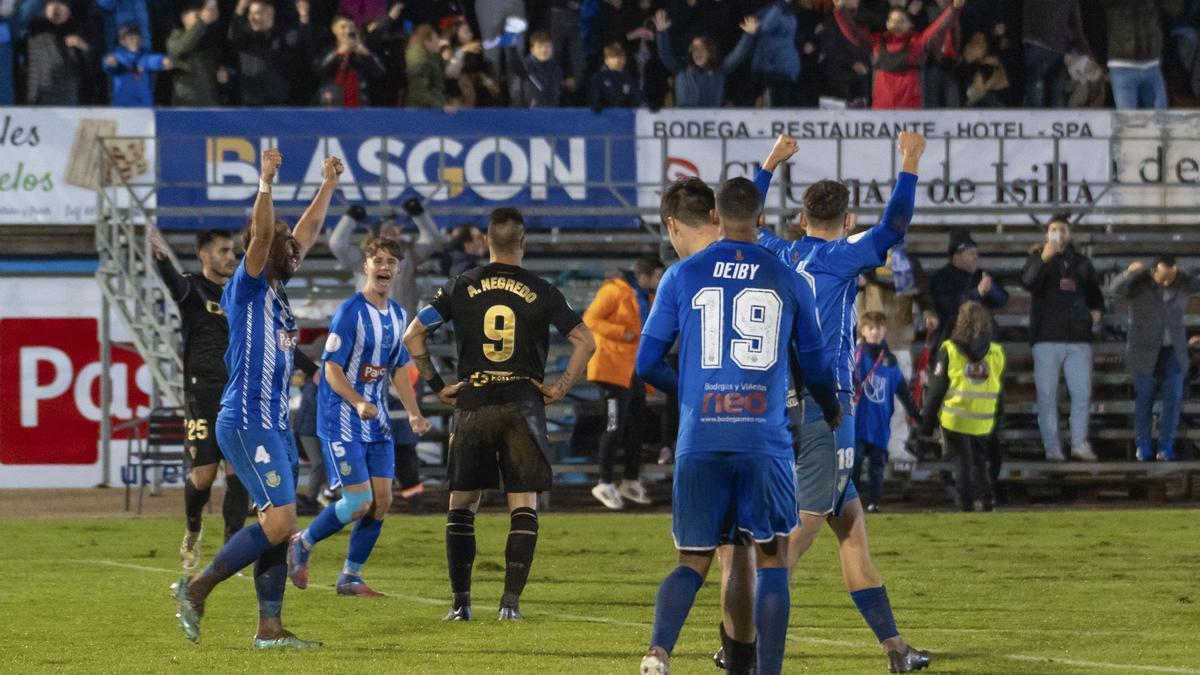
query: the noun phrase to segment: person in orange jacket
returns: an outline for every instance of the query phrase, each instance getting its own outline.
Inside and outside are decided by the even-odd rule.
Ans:
[[[634,272],[608,278],[598,290],[582,319],[596,339],[596,350],[588,365],[588,380],[597,383],[603,391],[607,418],[606,429],[600,440],[600,480],[591,493],[605,506],[614,510],[623,509],[626,500],[642,505],[651,504],[640,478],[642,440],[640,419],[646,412],[645,384],[635,375],[634,368],[640,334],[656,289],[664,271],[663,263],[657,257],[643,257],[636,260]],[[622,447],[624,456],[623,479],[619,486],[615,483],[615,461]]]

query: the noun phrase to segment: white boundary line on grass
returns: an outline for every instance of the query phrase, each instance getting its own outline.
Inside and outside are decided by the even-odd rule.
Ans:
[[[1139,671],[1163,673],[1197,674],[1200,670],[1181,667],[1115,664],[1111,663],[1051,657],[1012,654],[1002,656],[1010,660],[1035,663],[1047,663],[1090,668],[1107,669],[1127,671],[1134,670]]]
[[[1009,660],[1033,663],[1044,663],[1089,668],[1189,675],[1200,675],[1200,670],[1182,667],[1122,664],[1041,656],[1014,654],[997,655]],[[64,561],[71,563],[97,565],[180,576],[186,574],[180,570],[161,568],[101,559],[77,559]],[[650,625],[643,622],[621,621],[605,617],[545,612],[559,618],[584,622],[644,628]],[[788,640],[841,647],[860,647],[860,642],[789,635]],[[437,606],[444,605],[446,601],[416,596],[387,592],[385,596],[418,604]],[[310,584],[311,588],[320,588],[326,590],[334,590],[333,586]],[[530,614],[543,614],[535,611]]]

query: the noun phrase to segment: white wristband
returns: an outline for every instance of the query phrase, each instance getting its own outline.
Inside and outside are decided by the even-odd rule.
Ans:
[[[262,193],[271,194],[271,190],[272,184],[264,179],[260,177],[259,186],[259,192]]]

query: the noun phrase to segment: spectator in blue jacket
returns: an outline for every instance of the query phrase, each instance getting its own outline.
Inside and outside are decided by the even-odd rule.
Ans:
[[[797,85],[801,70],[800,56],[796,46],[798,20],[789,0],[776,0],[757,13],[759,27],[751,61],[751,70],[762,82],[765,87],[768,107],[776,108],[795,107],[799,101]]]
[[[117,49],[104,57],[103,66],[105,73],[110,76],[112,93],[111,102],[113,107],[141,107],[152,106],[154,102],[153,84],[155,72],[171,69],[173,65],[169,57],[162,54],[151,53],[142,49],[142,35],[137,25],[132,24],[121,27],[119,35],[120,43]]]
[[[860,330],[862,338],[858,346],[854,375],[854,388],[853,397],[856,413],[855,421],[857,442],[852,473],[855,483],[867,497],[867,511],[871,513],[879,512],[891,432],[891,421],[894,411],[894,402],[898,397],[909,417],[919,422],[920,413],[896,358],[887,348],[887,316],[875,311],[863,313]],[[869,490],[861,489],[861,469],[868,462]]]
[[[712,39],[704,36],[695,37],[689,45],[686,65],[681,64],[672,47],[668,33],[671,23],[665,10],[660,10],[655,13],[656,44],[659,57],[667,71],[674,76],[675,106],[680,108],[695,107],[721,107],[724,100],[725,78],[742,64],[749,56],[753,48],[755,35],[759,27],[758,19],[751,15],[742,20],[740,27],[744,33],[732,52],[722,61]]]

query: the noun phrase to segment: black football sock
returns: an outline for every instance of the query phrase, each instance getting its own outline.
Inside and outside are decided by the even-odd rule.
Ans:
[[[258,599],[260,619],[280,619],[285,586],[287,579],[287,567],[286,563],[288,542],[282,542],[271,547],[255,561],[253,570],[256,593]]]
[[[249,510],[249,496],[246,489],[236,474],[226,474],[226,490],[223,502],[223,513],[225,524],[224,538],[226,542],[244,526]]]
[[[727,634],[722,623],[719,627],[722,644],[725,654],[726,672],[739,675],[752,673],[756,663],[756,642],[747,643],[738,641]]]
[[[476,551],[475,528],[475,515],[470,509],[451,509],[448,514],[446,534],[446,545],[447,561],[451,585],[454,596],[454,605],[455,609],[471,605],[470,594],[472,569]]]
[[[505,551],[506,569],[504,592],[501,602],[502,607],[517,607],[520,596],[527,582],[536,546],[538,529],[538,519],[536,511],[525,506],[512,511],[510,518],[510,530]]]
[[[199,533],[202,528],[202,519],[203,509],[210,499],[211,488],[201,490],[195,486],[190,477],[185,482],[185,512],[188,532]]]

